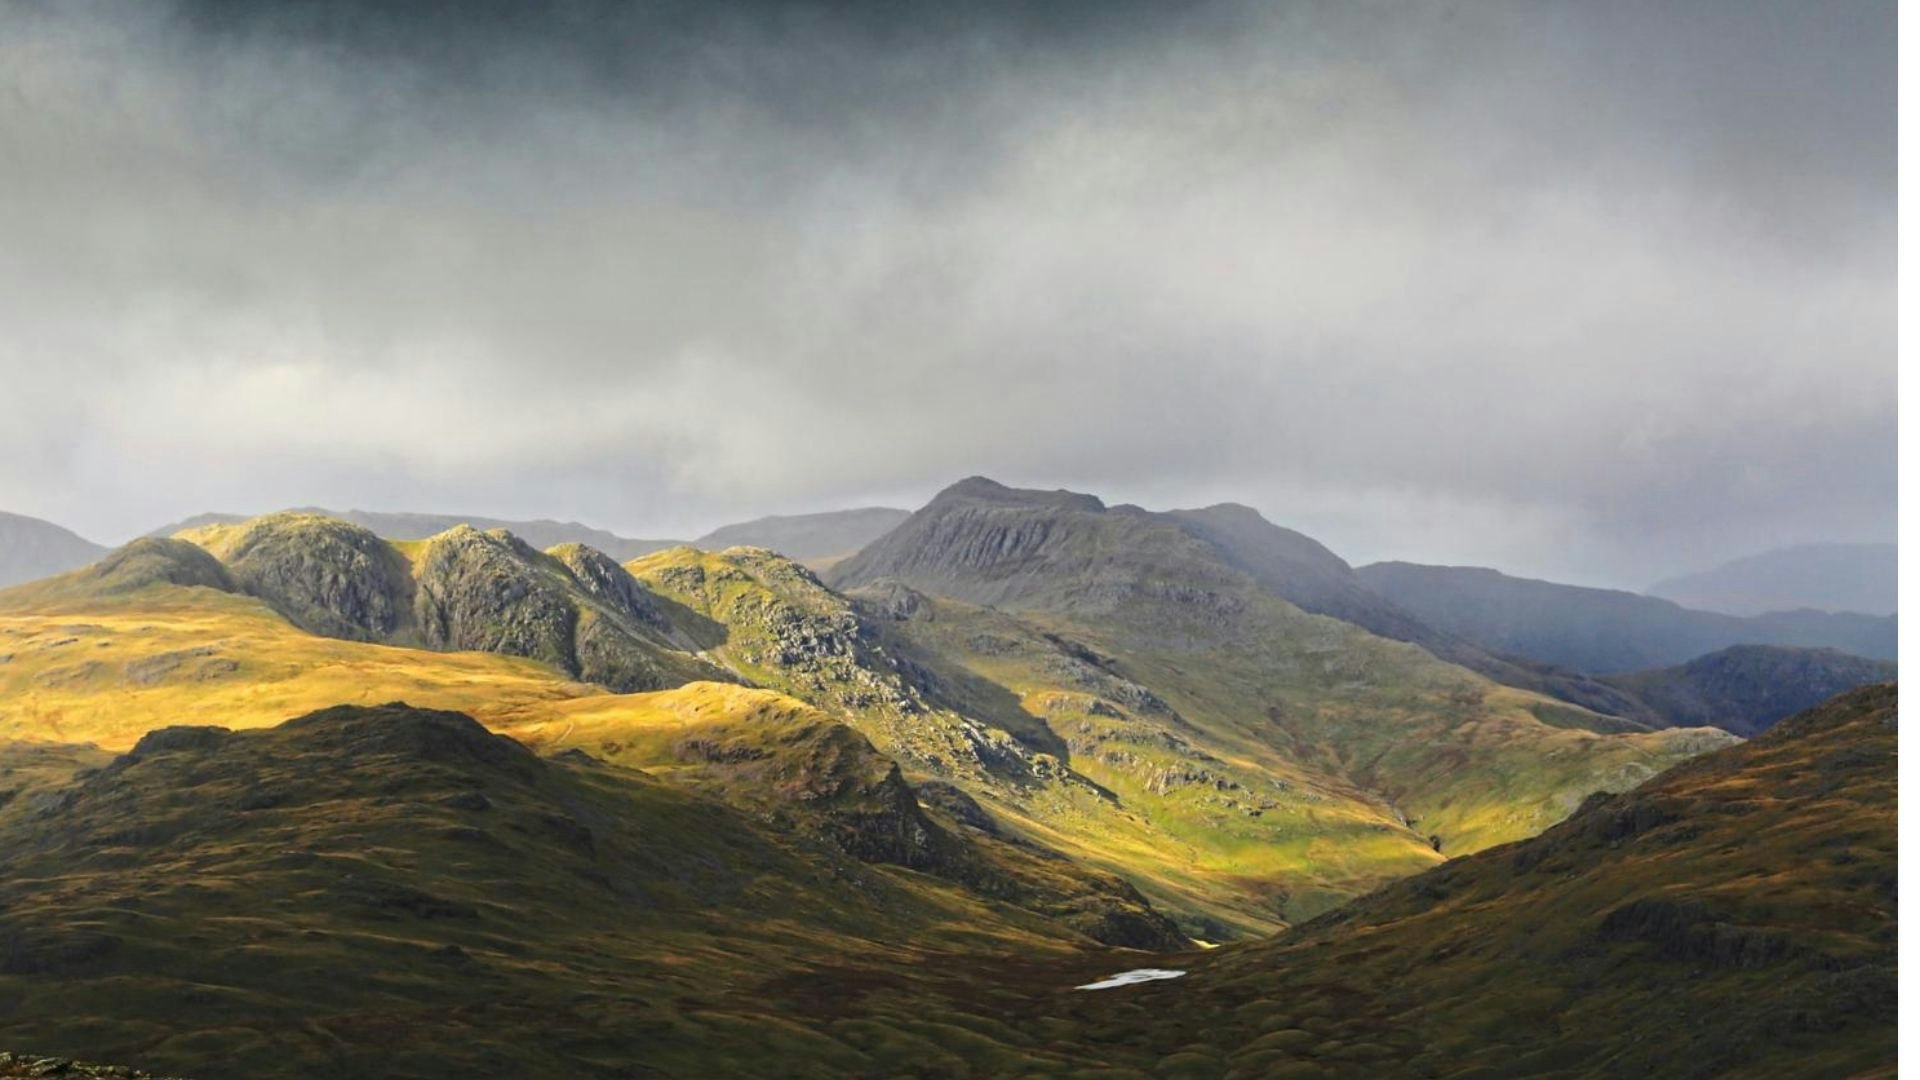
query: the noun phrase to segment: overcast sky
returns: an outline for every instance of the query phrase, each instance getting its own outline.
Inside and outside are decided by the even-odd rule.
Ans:
[[[1891,538],[1895,527],[1895,41],[1892,3],[1498,3],[562,5],[549,17],[463,4],[112,4],[47,2],[0,5],[0,510],[43,516],[109,543],[200,510],[258,511],[301,504],[574,519],[639,536],[688,536],[730,519],[882,502],[911,506],[968,473],[1162,507],[1240,500],[1360,561],[1408,557],[1626,587],[1784,542]]]

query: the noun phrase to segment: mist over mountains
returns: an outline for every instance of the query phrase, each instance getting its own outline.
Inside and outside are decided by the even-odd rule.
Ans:
[[[1886,1080],[1898,1072],[1899,17],[1895,0],[1463,3],[1308,0],[564,0],[14,0],[0,18],[0,1076],[142,1080],[759,1080],[1527,1080]]]
[[[52,575],[94,561],[108,550],[56,524],[0,511],[0,587]]]
[[[1646,590],[1649,595],[1668,599],[1687,607],[1738,615],[1752,615],[1801,609],[1891,615],[1897,607],[1897,547],[1892,544],[1818,544],[1783,548],[1734,560],[1717,567],[1657,582]]]

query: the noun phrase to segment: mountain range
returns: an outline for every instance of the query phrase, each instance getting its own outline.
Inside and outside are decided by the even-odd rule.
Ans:
[[[992,1075],[1110,1070],[1193,1075],[1450,1075],[1517,1062],[1578,1076],[1642,1070],[1676,1048],[1759,1075],[1883,1060],[1890,1030],[1891,714],[1893,665],[1824,648],[1739,644],[1636,670],[1578,671],[1517,651],[1473,619],[1431,620],[1314,541],[1236,505],[1160,512],[974,478],[955,484],[852,554],[807,565],[763,546],[672,546],[628,558],[463,523],[410,540],[309,511],[192,525],[0,593],[0,1047],[87,1056],[198,1076],[421,1075]],[[1082,995],[1072,987],[1148,963],[1185,972],[1168,983]],[[1684,1020],[1738,1004],[1754,1017],[1703,1041]],[[1762,864],[1784,866],[1777,903],[1749,885]],[[1579,1033],[1538,1034],[1561,1008],[1582,1016]],[[1651,1005],[1682,968],[1692,981]]]
[[[1803,610],[1739,617],[1684,608],[1670,601],[1621,591],[1571,586],[1504,575],[1492,569],[1436,566],[1391,562],[1361,567],[1357,574],[1374,592],[1434,626],[1500,652],[1597,675],[1673,665],[1736,644],[1755,644],[1831,648],[1876,659],[1893,660],[1897,651],[1897,624],[1894,617]]]
[[[382,512],[304,507],[287,511],[343,521],[360,526],[387,540],[422,540],[463,524],[481,531],[504,529],[537,549],[572,543],[588,545],[620,561],[688,543],[684,541],[629,538],[578,523],[547,520],[512,520],[470,515]],[[906,518],[909,512],[880,506],[797,515],[773,516],[722,526],[690,542],[694,546],[712,551],[737,546],[765,547],[802,562],[850,555]],[[207,512],[159,527],[146,535],[163,538],[214,525],[234,525],[251,519],[249,515]],[[8,580],[0,580],[0,585],[29,580],[81,564],[72,561]],[[86,562],[105,551],[95,548]]]

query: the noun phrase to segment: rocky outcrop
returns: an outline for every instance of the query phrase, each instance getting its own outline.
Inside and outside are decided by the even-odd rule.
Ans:
[[[467,526],[459,526],[426,542],[417,567],[416,610],[421,635],[430,647],[485,651],[536,659],[577,676],[580,669],[573,642],[578,613],[559,583],[533,568],[539,554],[507,533],[484,533]]]
[[[551,548],[547,553],[568,571],[580,589],[603,605],[636,622],[664,629],[671,628],[657,598],[648,593],[628,571],[608,555],[584,544],[572,543]]]
[[[283,513],[258,518],[232,528],[215,547],[238,587],[268,602],[298,626],[325,636],[364,641],[387,641],[412,623],[413,583],[406,558],[371,531],[337,520],[305,514]]]
[[[114,588],[131,588],[150,581],[212,585],[257,596],[302,629],[328,637],[447,650],[483,651],[538,660],[576,678],[623,692],[670,688],[698,679],[734,681],[735,676],[700,658],[696,634],[676,623],[673,605],[654,596],[609,556],[583,545],[568,543],[544,555],[504,530],[484,532],[462,525],[418,544],[413,558],[361,526],[311,514],[290,512],[232,524],[212,524],[174,540],[141,539],[87,573],[106,574]]]

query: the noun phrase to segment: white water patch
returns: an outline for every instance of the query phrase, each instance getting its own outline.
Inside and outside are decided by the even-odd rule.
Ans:
[[[1100,990],[1120,987],[1139,983],[1177,978],[1186,975],[1185,971],[1165,969],[1144,968],[1126,971],[1095,982],[1074,987],[1079,990]]]

